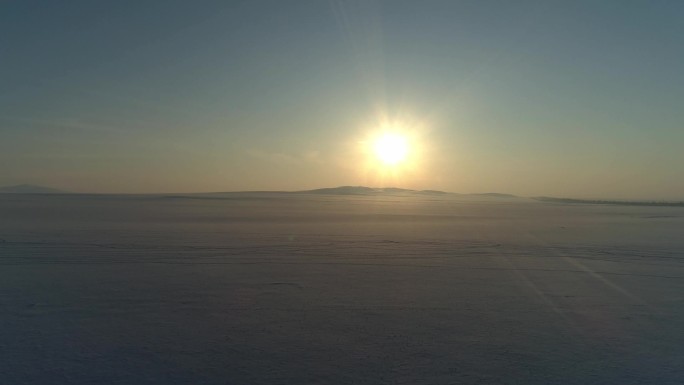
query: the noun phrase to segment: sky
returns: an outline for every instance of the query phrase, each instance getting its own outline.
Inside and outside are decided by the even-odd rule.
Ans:
[[[529,196],[632,199],[684,199],[684,22],[684,1],[401,1],[172,1],[8,1],[0,2],[0,186],[27,183],[80,192],[144,193],[256,190],[297,190],[344,185],[389,186],[468,193],[497,192]],[[368,148],[375,135],[389,130],[400,132],[409,144],[409,155],[400,166],[381,165]]]

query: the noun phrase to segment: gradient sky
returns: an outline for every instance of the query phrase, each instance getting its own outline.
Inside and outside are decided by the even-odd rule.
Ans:
[[[0,2],[0,185],[32,183],[81,192],[181,192],[247,190],[294,190],[342,185],[381,185],[462,192],[502,192],[530,196],[542,195],[585,198],[684,199],[684,1],[321,1],[14,1]],[[417,128],[421,159],[410,172],[382,181],[368,169],[368,159],[357,147],[384,120]]]

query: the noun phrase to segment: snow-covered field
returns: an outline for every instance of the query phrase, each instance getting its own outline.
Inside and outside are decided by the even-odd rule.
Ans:
[[[557,384],[684,384],[684,208],[557,204],[520,199],[456,196],[343,196],[303,194],[255,193],[193,196],[0,195],[0,384]]]

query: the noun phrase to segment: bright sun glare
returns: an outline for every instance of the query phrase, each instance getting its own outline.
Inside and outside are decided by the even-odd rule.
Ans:
[[[387,165],[395,165],[405,160],[409,149],[408,143],[405,137],[401,135],[392,133],[385,133],[376,139],[374,143],[374,150],[377,157],[381,162]]]

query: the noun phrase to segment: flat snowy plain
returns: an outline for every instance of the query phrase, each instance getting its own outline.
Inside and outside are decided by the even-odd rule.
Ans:
[[[448,195],[346,196],[276,193],[232,193],[188,196],[80,195],[0,195],[0,384],[622,384],[684,384],[684,208],[561,204],[530,200]]]

